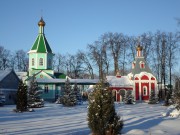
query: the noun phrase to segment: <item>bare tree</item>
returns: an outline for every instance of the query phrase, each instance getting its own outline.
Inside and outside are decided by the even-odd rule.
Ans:
[[[132,59],[135,60],[136,54],[136,48],[138,41],[136,37],[129,37],[129,42],[128,43],[130,47],[129,48],[129,53],[128,56],[130,57],[131,61]]]
[[[101,54],[102,53],[103,66],[103,70],[105,75],[109,75],[110,65],[110,60],[111,58],[109,56],[110,54],[108,46],[108,34],[103,34],[100,38],[99,43],[100,41],[101,47],[101,52],[102,50]]]
[[[125,42],[124,37],[124,36],[121,32],[120,34],[118,33],[107,33],[107,42],[108,48],[109,48],[114,61],[114,73],[116,76],[116,73],[119,69],[119,62],[120,54],[122,50],[123,43]]]
[[[10,67],[10,56],[9,58],[10,54],[10,51],[6,49],[2,46],[0,46],[0,70],[4,70]]]
[[[16,63],[15,62],[17,70],[20,71],[27,71],[28,69],[28,60],[27,53],[23,50],[19,50],[15,52],[14,56]]]
[[[129,37],[128,36],[124,36],[124,42],[122,44],[122,52],[120,54],[120,61],[119,59],[120,64],[121,70],[120,70],[122,75],[128,74],[127,73],[127,67],[126,66],[128,62],[127,55],[128,57],[128,50],[130,49],[129,44]]]
[[[99,76],[100,79],[103,79],[103,73],[104,75],[103,70],[103,57],[102,53],[103,55],[101,43],[102,42],[96,41],[95,40],[94,44],[89,44],[88,46],[89,52],[89,56],[93,61],[98,68]]]
[[[66,62],[65,63],[67,71],[67,75],[72,78],[82,78],[84,71],[83,67],[83,63],[81,59],[77,57],[79,56],[77,54],[73,55],[67,54],[66,58]]]
[[[170,32],[170,33],[167,34],[166,42],[167,44],[167,55],[166,53],[169,71],[169,80],[170,88],[170,92],[172,92],[172,86],[171,88],[172,84],[172,69],[175,64],[175,60],[177,60],[178,52],[179,43],[178,45],[179,41],[179,33],[176,33],[174,34]]]
[[[91,61],[88,55],[86,54],[89,54],[82,51],[78,51],[77,56],[78,54],[78,58],[82,60],[84,67],[83,65],[84,69],[85,72],[84,73],[88,72],[88,74],[89,74],[91,79],[94,79],[94,71],[92,66]]]
[[[152,33],[148,32],[149,33],[144,33],[140,36],[141,38],[141,42],[143,46],[143,56],[145,60],[145,61],[149,63],[150,61],[150,59],[151,55],[149,54],[153,51],[152,50],[153,37]]]
[[[54,61],[54,68],[59,72],[64,72],[65,70],[64,71],[65,65],[65,56],[64,56],[59,53],[58,52],[55,56]]]

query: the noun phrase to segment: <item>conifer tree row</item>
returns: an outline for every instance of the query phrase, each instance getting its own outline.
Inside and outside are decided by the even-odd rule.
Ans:
[[[65,84],[63,90],[63,95],[60,100],[61,100],[61,103],[65,106],[74,106],[79,103],[77,102],[83,99],[82,98],[80,94],[79,90],[77,86],[77,85],[76,83],[72,89],[69,79],[67,77],[67,81],[66,79]]]

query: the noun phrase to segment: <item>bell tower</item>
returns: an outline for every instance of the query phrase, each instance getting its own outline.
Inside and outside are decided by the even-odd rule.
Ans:
[[[31,76],[42,70],[49,74],[54,74],[54,72],[52,68],[52,63],[53,57],[54,55],[46,38],[44,32],[45,23],[42,17],[38,23],[39,28],[39,32],[37,37],[30,51],[28,52],[29,56],[29,76]]]

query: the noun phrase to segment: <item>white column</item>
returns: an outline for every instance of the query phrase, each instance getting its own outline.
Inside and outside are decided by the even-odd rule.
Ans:
[[[141,81],[139,81],[139,100],[142,101],[142,97],[141,88]]]

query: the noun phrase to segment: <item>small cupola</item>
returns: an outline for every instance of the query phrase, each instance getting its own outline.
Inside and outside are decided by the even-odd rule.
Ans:
[[[136,48],[137,53],[137,57],[142,57],[142,52],[143,48],[140,44],[140,41],[138,41],[138,44]]]
[[[38,21],[38,26],[43,26],[44,28],[45,24],[45,23],[42,17],[41,18],[39,22]]]
[[[116,77],[118,78],[122,78],[121,77],[119,70],[116,72]]]
[[[41,18],[39,22],[38,21],[39,30],[39,34],[44,34],[44,29],[45,23],[42,17]]]

